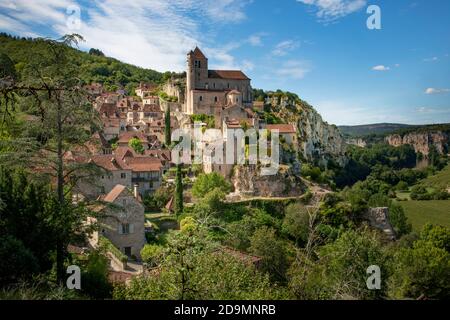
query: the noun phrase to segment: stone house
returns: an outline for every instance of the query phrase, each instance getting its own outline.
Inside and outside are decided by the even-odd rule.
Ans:
[[[151,83],[143,83],[141,82],[140,84],[135,90],[136,95],[143,99],[152,95],[158,88],[159,87],[155,84]]]
[[[164,157],[151,154],[136,154],[130,147],[118,147],[112,154],[98,155],[92,156],[89,161],[104,169],[104,173],[97,178],[95,182],[81,181],[78,188],[83,195],[93,198],[97,197],[101,194],[109,193],[115,186],[119,184],[130,188],[136,186],[140,196],[144,196],[148,193],[152,193],[160,187],[165,166],[162,161]]]
[[[139,196],[136,187],[133,193],[128,187],[118,184],[107,194],[99,199],[106,204],[101,209],[102,214],[98,221],[100,228],[97,235],[92,235],[94,239],[101,235],[108,239],[122,252],[130,258],[141,259],[140,252],[146,243],[145,232],[144,226],[145,222],[144,208],[139,200]]]

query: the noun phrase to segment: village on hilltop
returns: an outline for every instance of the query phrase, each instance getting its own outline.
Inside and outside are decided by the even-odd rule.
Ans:
[[[166,134],[179,128],[192,129],[197,119],[209,120],[201,122],[201,126],[222,130],[224,138],[228,129],[263,129],[278,130],[281,139],[295,148],[296,136],[296,126],[292,124],[267,124],[258,117],[257,111],[262,110],[264,102],[254,100],[251,79],[240,70],[209,70],[207,58],[198,47],[187,54],[187,67],[185,84],[179,79],[172,79],[162,86],[151,83],[142,83],[135,89],[135,96],[126,95],[124,91],[107,92],[100,83],[92,83],[85,87],[101,120],[102,128],[100,132],[93,135],[89,145],[89,156],[79,156],[75,149],[66,156],[67,160],[91,162],[106,172],[93,181],[81,181],[74,196],[75,200],[87,198],[101,200],[104,204],[94,209],[104,213],[105,218],[90,219],[91,223],[100,222],[100,228],[90,239],[90,244],[96,248],[105,237],[124,255],[131,260],[140,262],[140,251],[146,243],[145,232],[152,229],[145,222],[143,201],[144,197],[155,192],[164,182],[164,177],[173,165],[170,150],[166,144]],[[231,176],[233,164],[214,164],[210,157],[204,156],[201,170],[206,173],[216,172],[227,178]],[[120,258],[110,252],[111,263],[119,274],[125,272],[125,279],[130,273],[143,271],[141,267],[129,263],[124,265]],[[172,197],[164,208],[172,213],[174,200]],[[108,204],[116,205],[115,209],[109,208]],[[133,143],[138,143],[139,149],[133,147]],[[170,131],[165,129],[170,122]],[[238,257],[244,255],[237,252]]]

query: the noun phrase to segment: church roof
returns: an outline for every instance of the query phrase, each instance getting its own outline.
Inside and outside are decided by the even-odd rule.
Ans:
[[[191,51],[195,57],[203,59],[207,59],[206,57],[201,50],[197,47],[193,50],[195,51]]]
[[[250,80],[242,71],[238,70],[208,70],[208,78],[228,79],[233,80]]]

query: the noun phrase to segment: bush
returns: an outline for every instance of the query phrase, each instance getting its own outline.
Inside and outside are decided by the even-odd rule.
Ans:
[[[204,196],[209,192],[217,188],[221,190],[223,193],[227,193],[231,191],[231,186],[229,182],[225,180],[223,176],[216,172],[208,174],[200,174],[193,185],[192,189],[192,193],[195,197],[200,198]]]
[[[153,244],[146,244],[142,249],[140,253],[143,261],[148,264],[149,267],[155,267],[159,264],[162,257],[164,248],[161,246]]]
[[[34,273],[38,272],[39,268],[37,260],[30,250],[25,247],[21,241],[9,236],[0,237],[0,262],[0,284],[2,285],[14,283],[20,280],[30,279]]]
[[[429,299],[446,299],[450,290],[450,255],[448,250],[450,243],[450,233],[448,228],[426,225],[421,233],[419,240],[415,241],[412,248],[403,248],[396,252],[392,264],[393,275],[390,280],[389,286],[390,292],[390,296],[397,299],[411,298],[416,299],[423,296]]]
[[[415,185],[411,190],[410,196],[412,200],[430,200],[432,199],[432,195],[428,194],[428,192],[424,186],[420,185]]]
[[[89,254],[87,265],[85,270],[82,274],[82,283],[81,287],[82,291],[91,297],[97,299],[102,299],[109,298],[112,293],[112,287],[108,280],[108,275],[109,261],[105,256],[98,252],[93,252]]]
[[[124,254],[115,246],[114,246],[110,240],[103,236],[99,236],[99,248],[107,252],[111,252],[117,259],[124,263],[128,262],[128,257]]]

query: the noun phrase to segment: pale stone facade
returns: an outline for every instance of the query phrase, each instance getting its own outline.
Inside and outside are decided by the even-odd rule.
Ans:
[[[215,115],[215,109],[235,104],[247,106],[251,106],[253,97],[252,94],[251,80],[242,71],[236,70],[208,70],[208,60],[200,50],[199,48],[195,48],[195,50],[188,53],[187,58],[187,72],[186,91],[185,112],[188,114],[204,114]]]
[[[100,227],[99,234],[107,238],[120,250],[131,258],[135,258],[140,259],[140,252],[146,242],[144,223],[145,225],[144,207],[136,198],[137,194],[130,191],[130,189],[122,185],[116,185],[107,195],[102,198],[103,201],[112,205],[111,207],[105,206],[102,212],[103,214],[99,221]],[[94,238],[99,237],[94,234]]]

